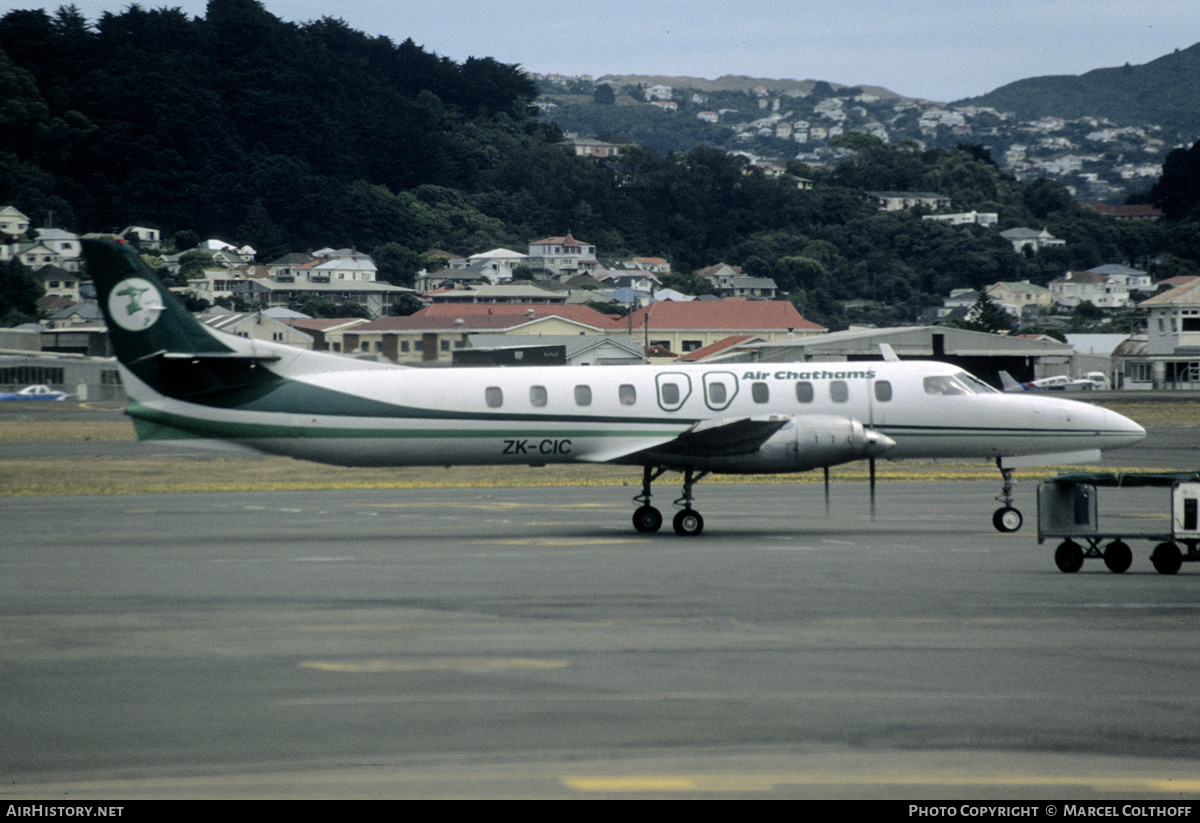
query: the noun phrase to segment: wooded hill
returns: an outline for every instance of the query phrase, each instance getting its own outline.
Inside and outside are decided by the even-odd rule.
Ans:
[[[1097,69],[1078,76],[1046,76],[1023,79],[1003,86],[983,96],[960,101],[954,105],[984,106],[1015,113],[1019,119],[1028,120],[1050,115],[1070,119],[1086,117],[1105,118],[1120,125],[1157,124],[1163,128],[1162,136],[1170,145],[1180,140],[1191,143],[1200,135],[1200,43],[1141,65]]]
[[[35,221],[84,232],[141,224],[254,246],[264,261],[290,250],[349,245],[371,253],[392,282],[410,282],[425,249],[442,248],[466,255],[500,246],[522,249],[532,239],[571,232],[607,256],[662,255],[682,274],[719,262],[740,265],[750,274],[773,277],[806,316],[835,327],[848,320],[841,301],[864,297],[886,304],[872,320],[903,322],[956,287],[1027,278],[1042,284],[1066,271],[1112,262],[1144,263],[1169,250],[1163,273],[1195,269],[1200,246],[1174,228],[1123,225],[1079,209],[1062,186],[1044,180],[1025,186],[999,172],[980,148],[920,150],[912,143],[889,146],[860,133],[842,138],[849,159],[833,171],[792,165],[790,172],[816,181],[813,190],[799,190],[794,176],[768,177],[739,157],[705,146],[663,156],[632,148],[614,162],[578,158],[562,147],[559,127],[535,118],[531,105],[537,90],[518,68],[485,58],[456,63],[414,44],[368,35],[329,18],[301,25],[280,21],[255,0],[210,0],[205,18],[190,18],[178,10],[130,7],[89,22],[70,6],[55,12],[13,11],[0,18],[0,204],[12,204]],[[1019,256],[994,230],[921,221],[919,213],[883,214],[863,200],[861,189],[935,190],[952,198],[956,209],[1000,212],[1002,229],[1024,225],[1045,227],[1069,245],[1034,257]]]

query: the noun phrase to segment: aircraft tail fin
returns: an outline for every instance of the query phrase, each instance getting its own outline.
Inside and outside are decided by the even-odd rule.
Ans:
[[[140,258],[131,246],[111,240],[83,239],[82,244],[88,273],[93,279],[115,353],[122,364],[136,373],[138,364],[156,355],[167,353],[190,354],[211,353],[231,353],[232,349],[220,341],[188,312],[171,294],[163,282]]]
[[[1011,392],[1022,391],[1025,387],[1017,381],[1005,370],[1000,370],[999,372],[1004,392]]]
[[[144,402],[162,396],[235,407],[250,397],[271,390],[280,379],[258,365],[280,359],[272,353],[258,354],[248,340],[244,346],[237,337],[219,336],[195,319],[129,245],[109,240],[84,239],[82,243],[88,271],[95,284],[115,354],[122,365],[138,380],[125,388],[133,401]]]

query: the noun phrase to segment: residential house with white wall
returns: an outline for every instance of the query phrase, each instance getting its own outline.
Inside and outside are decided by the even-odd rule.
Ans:
[[[1034,252],[1046,247],[1065,246],[1065,241],[1054,237],[1045,229],[1039,231],[1025,227],[1020,227],[1001,232],[1000,236],[1011,243],[1015,252],[1019,253],[1027,248]]]
[[[1143,301],[1139,305],[1148,310],[1147,332],[1144,338],[1139,334],[1117,349],[1114,358],[1121,387],[1134,390],[1165,389],[1200,390],[1200,279],[1195,279]]]
[[[530,243],[526,265],[554,277],[567,276],[594,271],[601,267],[596,257],[596,246],[576,239],[569,233],[565,236],[559,236],[547,238]]]

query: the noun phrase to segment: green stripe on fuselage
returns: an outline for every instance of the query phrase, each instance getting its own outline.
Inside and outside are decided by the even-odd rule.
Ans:
[[[500,438],[553,436],[570,438],[645,437],[660,437],[676,433],[688,421],[672,421],[661,428],[644,430],[598,428],[560,429],[549,431],[545,428],[497,429],[464,426],[434,429],[399,425],[382,428],[322,425],[315,422],[311,425],[283,424],[261,422],[213,420],[160,410],[132,402],[125,411],[133,419],[138,440],[169,440],[207,438],[241,440],[303,438],[352,439]],[[559,417],[542,417],[534,419],[548,426],[568,422],[581,422]],[[467,417],[475,423],[493,422],[495,418]],[[604,425],[603,420],[587,421]]]

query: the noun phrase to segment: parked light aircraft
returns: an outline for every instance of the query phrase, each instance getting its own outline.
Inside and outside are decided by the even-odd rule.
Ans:
[[[679,535],[699,535],[705,523],[693,506],[693,485],[710,473],[789,473],[866,459],[887,458],[994,458],[1004,477],[1003,503],[992,521],[1003,532],[1021,527],[1021,513],[1012,506],[1012,471],[1015,466],[1096,460],[1100,449],[1140,442],[1146,432],[1132,420],[1097,407],[1058,398],[1004,395],[951,364],[917,361],[712,365],[423,369],[366,361],[223,334],[197,323],[129,247],[110,240],[83,240],[83,249],[131,401],[127,409],[140,440],[191,441],[213,438],[268,453],[345,466],[536,465],[571,462],[641,466],[644,477],[632,523],[639,532],[656,532],[664,519],[651,502],[651,483],[669,470],[684,474],[673,527]]]
[[[1044,390],[1059,391],[1104,390],[1111,388],[1107,376],[1100,372],[1089,372],[1083,378],[1073,379],[1063,375],[1059,375],[1022,382],[1017,381],[1006,371],[1001,370],[999,374],[1001,379],[1004,392],[1039,391]]]

